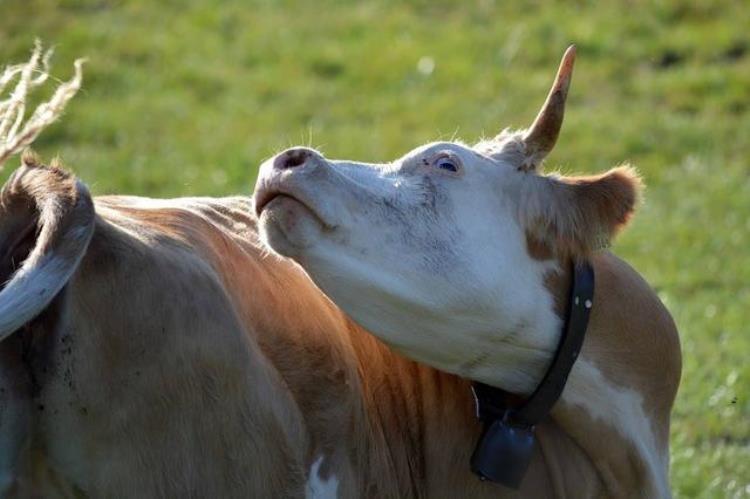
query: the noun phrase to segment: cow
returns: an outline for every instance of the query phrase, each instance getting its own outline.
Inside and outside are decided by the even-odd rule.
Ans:
[[[457,497],[452,480],[467,472],[467,447],[480,437],[470,419],[467,379],[497,389],[519,405],[538,387],[559,346],[575,266],[589,265],[595,276],[594,298],[584,302],[590,318],[582,349],[569,374],[562,396],[536,428],[537,447],[517,492],[499,485],[475,487],[461,497],[509,496],[534,497],[669,497],[669,420],[682,369],[679,340],[674,321],[653,290],[634,269],[606,249],[613,238],[630,220],[639,198],[642,182],[633,168],[624,165],[593,176],[544,175],[541,164],[558,139],[576,50],[572,46],[565,54],[547,99],[533,124],[527,130],[508,130],[472,146],[459,142],[436,142],[419,147],[386,165],[328,159],[319,151],[305,147],[290,148],[262,163],[254,198],[262,239],[273,252],[295,260],[341,309],[395,352],[452,376],[449,390],[441,380],[412,392],[402,411],[413,411],[412,424],[421,426],[422,470],[429,495]],[[438,424],[442,416],[462,406],[464,414]],[[428,433],[440,426],[438,439]]]

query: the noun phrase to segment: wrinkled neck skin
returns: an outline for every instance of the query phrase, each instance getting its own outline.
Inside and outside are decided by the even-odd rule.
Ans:
[[[533,391],[545,372],[559,341],[562,321],[554,310],[554,302],[541,279],[535,285],[519,287],[519,294],[503,301],[506,309],[515,309],[523,312],[493,318],[497,311],[485,309],[486,315],[472,305],[463,310],[464,303],[442,304],[444,313],[436,318],[433,312],[434,303],[416,303],[408,288],[398,290],[399,282],[384,284],[377,279],[388,279],[387,274],[367,278],[375,282],[364,301],[357,293],[336,295],[336,302],[366,328],[377,332],[378,337],[401,354],[447,372],[502,388],[515,394],[527,394]],[[541,276],[546,271],[554,272],[556,267],[550,264],[532,262],[535,273]],[[403,324],[399,317],[409,316],[410,334],[404,335],[402,330]],[[537,288],[540,298],[534,301],[529,295],[532,288]],[[460,349],[456,347],[456,336],[461,336],[463,342]],[[387,296],[378,296],[378,289],[388,289]],[[511,264],[518,270],[522,261]]]

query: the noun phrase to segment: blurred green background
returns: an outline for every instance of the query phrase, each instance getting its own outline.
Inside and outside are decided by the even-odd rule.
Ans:
[[[426,141],[458,137],[470,142],[508,126],[529,125],[543,100],[565,46],[577,43],[578,58],[563,134],[547,165],[568,172],[596,172],[627,160],[639,168],[648,185],[646,201],[634,223],[613,248],[647,277],[675,316],[682,334],[684,358],[683,380],[673,416],[671,478],[676,497],[743,497],[750,496],[750,125],[750,4],[746,1],[564,2],[427,1],[395,2],[163,0],[147,1],[0,0],[0,62],[25,61],[36,36],[57,47],[52,74],[67,80],[74,57],[88,56],[84,87],[60,122],[44,133],[34,147],[47,158],[59,154],[96,193],[129,193],[152,196],[250,194],[260,161],[282,148],[303,143],[323,149],[329,157],[376,161],[392,159]],[[17,160],[13,160],[0,176],[4,181]]]

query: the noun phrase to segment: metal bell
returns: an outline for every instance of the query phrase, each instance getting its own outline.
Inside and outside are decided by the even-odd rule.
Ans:
[[[478,443],[471,458],[471,470],[482,479],[498,483],[514,489],[518,489],[532,458],[535,445],[535,437],[534,426],[526,427],[514,426],[503,419],[497,419],[487,426]]]

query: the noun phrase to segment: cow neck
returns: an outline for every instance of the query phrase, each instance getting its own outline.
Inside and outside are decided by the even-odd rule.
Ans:
[[[533,393],[519,404],[511,405],[511,394],[501,389],[478,382],[472,384],[477,416],[483,422],[483,430],[471,459],[471,469],[483,480],[488,480],[513,488],[518,488],[530,463],[535,443],[535,426],[549,414],[552,408],[561,396],[571,370],[581,350],[593,304],[595,279],[593,269],[589,262],[584,261],[572,264],[572,279],[564,324],[558,345],[548,370]]]

